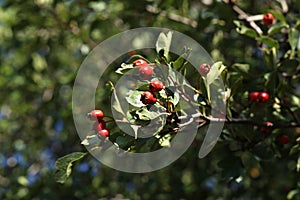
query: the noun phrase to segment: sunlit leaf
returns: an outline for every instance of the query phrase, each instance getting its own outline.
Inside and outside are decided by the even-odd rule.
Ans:
[[[58,159],[55,164],[55,168],[58,170],[55,173],[55,180],[60,183],[64,183],[70,175],[72,171],[72,166],[74,162],[79,160],[83,158],[86,154],[87,153],[81,152],[74,152]]]

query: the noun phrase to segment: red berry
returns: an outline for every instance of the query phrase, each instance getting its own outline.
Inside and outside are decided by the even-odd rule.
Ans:
[[[101,122],[95,122],[93,125],[93,130],[97,132],[98,131],[104,129],[106,127],[106,123],[103,121],[99,121]]]
[[[148,104],[155,104],[157,100],[154,96],[153,93],[152,93],[148,91],[144,92],[141,94],[140,102],[141,100],[142,102],[142,103],[147,105]]]
[[[153,73],[153,71],[152,67],[151,67],[148,65],[144,66],[141,66],[139,70],[139,73],[142,79],[146,80],[151,78]]]
[[[201,66],[200,64],[199,70],[199,74],[200,72],[201,76],[206,76],[210,71],[210,67],[211,69],[210,65],[206,64],[202,64]]]
[[[279,136],[278,135],[278,139],[281,144],[288,144],[289,142],[289,137],[287,135],[283,134]]]
[[[148,66],[148,63],[144,60],[142,59],[138,59],[134,61],[133,64],[135,66]]]
[[[269,98],[269,94],[266,92],[260,92],[257,98],[257,103],[261,105],[262,105],[268,102]]]
[[[110,135],[110,131],[109,130],[105,128],[105,129],[100,130],[98,131],[98,135],[101,136],[108,137]]]
[[[89,116],[90,120],[94,121],[98,120],[102,120],[102,119],[104,116],[104,114],[102,110],[94,110],[89,113],[88,114],[88,118]]]
[[[274,16],[270,13],[267,13],[263,15],[263,23],[267,26],[273,25],[272,24],[274,20]]]
[[[152,80],[149,85],[149,88],[151,92],[156,92],[161,91],[164,87],[163,83],[161,81],[157,80]]]
[[[269,134],[271,130],[270,126],[271,128],[273,125],[273,123],[271,122],[265,122],[265,126],[261,127],[261,129],[260,129],[262,133],[264,133]]]
[[[259,94],[259,92],[250,92],[248,95],[248,100],[251,102],[256,102],[258,98]]]

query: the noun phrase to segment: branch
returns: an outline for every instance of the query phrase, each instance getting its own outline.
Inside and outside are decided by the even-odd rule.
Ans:
[[[189,121],[185,123],[181,124],[181,126],[184,125],[186,125],[196,120],[192,120],[189,118],[198,118],[203,119],[197,122],[199,122],[203,123],[203,120],[207,123],[204,124],[213,123],[217,123],[236,124],[242,124],[256,126],[267,126],[265,122],[263,121],[256,121],[248,119],[230,118],[232,119],[224,118],[217,118],[204,116],[204,115],[200,113],[197,113],[190,116],[180,116],[177,118],[181,120],[185,119],[189,119]],[[290,122],[292,123],[282,124],[273,124],[269,127],[276,128],[293,128],[300,127],[300,124],[295,122]]]
[[[178,15],[173,13],[169,13],[165,11],[161,11],[153,6],[148,5],[146,8],[146,10],[150,13],[162,16],[162,17],[166,17],[170,19],[171,20],[182,23],[183,24],[191,26],[192,28],[196,28],[198,25],[197,21],[193,20],[189,18]]]
[[[287,13],[288,11],[288,6],[286,0],[276,0],[281,4],[282,10],[283,13]]]

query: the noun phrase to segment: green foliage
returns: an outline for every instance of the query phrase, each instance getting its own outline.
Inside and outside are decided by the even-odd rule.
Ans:
[[[299,130],[300,108],[299,77],[300,64],[300,35],[299,0],[287,1],[288,12],[284,12],[281,4],[276,1],[247,1],[239,0],[234,4],[227,4],[222,1],[169,0],[165,1],[83,1],[79,0],[69,1],[38,0],[34,1],[4,0],[0,2],[0,147],[0,199],[138,199],[299,199],[300,143]],[[232,120],[226,123],[218,142],[212,152],[203,159],[196,158],[207,126],[201,126],[193,143],[186,153],[170,166],[155,172],[144,174],[131,174],[119,172],[102,165],[86,153],[85,147],[97,148],[97,145],[107,145],[106,141],[100,140],[93,131],[88,132],[81,145],[72,118],[72,91],[73,83],[80,65],[88,53],[100,42],[122,31],[143,26],[166,27],[186,34],[201,44],[211,55],[216,62],[212,67],[209,76],[200,78],[186,61],[193,49],[183,46],[182,55],[173,55],[168,48],[172,35],[164,32],[157,43],[156,53],[142,50],[130,54],[130,58],[124,59],[127,55],[115,61],[102,78],[108,81],[99,83],[96,95],[96,105],[103,110],[107,116],[111,115],[110,104],[110,97],[114,98],[113,108],[127,122],[134,135],[130,136],[126,134],[113,122],[107,124],[112,133],[108,139],[121,148],[135,152],[147,152],[162,148],[167,148],[175,134],[176,122],[163,127],[164,120],[174,119],[187,105],[177,103],[182,94],[174,91],[174,82],[165,83],[168,93],[162,91],[156,94],[164,105],[156,104],[156,110],[151,110],[138,101],[139,93],[148,89],[148,81],[141,82],[125,96],[117,96],[113,84],[124,74],[134,68],[132,62],[138,58],[143,58],[152,63],[165,64],[183,74],[191,84],[186,86],[182,80],[174,80],[183,84],[181,91],[192,91],[196,93],[192,98],[205,116],[210,117],[210,100],[208,86],[220,73],[226,87],[226,119]],[[235,12],[234,5],[247,13],[248,17],[270,12],[274,15],[275,21],[269,28],[260,20],[253,21],[258,27],[253,27],[246,17]],[[270,95],[270,100],[264,105],[248,102],[248,94],[253,91],[267,91]],[[141,133],[137,127],[147,125],[152,118],[154,122],[151,139],[138,137]],[[289,144],[282,144],[277,140],[280,134],[286,134],[289,138]],[[177,113],[169,117],[157,115],[159,109],[163,109],[163,114],[171,111]],[[129,102],[131,111],[127,114],[121,104],[122,101]],[[273,126],[267,127],[264,122],[272,122]],[[55,175],[55,161],[58,170]]]

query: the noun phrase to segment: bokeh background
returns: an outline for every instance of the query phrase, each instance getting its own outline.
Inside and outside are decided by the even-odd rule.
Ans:
[[[95,1],[73,0],[58,1],[54,0],[0,0],[0,199],[158,199],[300,199],[300,176],[296,169],[298,154],[291,155],[289,151],[296,143],[296,136],[292,135],[293,141],[287,145],[277,145],[278,152],[259,152],[262,156],[258,158],[244,152],[242,162],[241,155],[230,148],[230,139],[217,144],[213,151],[202,160],[197,157],[201,142],[197,139],[183,156],[171,165],[161,170],[145,174],[128,174],[108,168],[89,156],[74,164],[71,177],[63,184],[57,183],[53,177],[55,170],[55,161],[60,157],[75,151],[86,151],[77,135],[72,117],[72,89],[77,70],[85,57],[97,44],[113,35],[132,28],[157,26],[176,30],[190,36],[201,44],[211,55],[214,60],[223,61],[225,65],[231,66],[235,63],[245,63],[258,68],[248,73],[265,73],[264,66],[270,61],[262,58],[264,53],[253,39],[238,34],[233,20],[238,19],[238,14],[232,9],[232,5],[219,0],[115,0]],[[259,1],[237,0],[235,3],[246,12],[255,15],[264,13],[270,10],[280,10],[280,3],[274,0],[263,0]],[[299,12],[300,0],[288,0],[289,10],[284,17],[299,30],[300,19]],[[247,126],[238,126],[231,129],[225,129],[226,135],[243,133]],[[97,96],[99,105],[109,97],[108,90],[102,90]],[[251,89],[254,76],[250,76],[246,81],[240,83],[242,88]],[[289,134],[300,133],[294,128],[285,130]],[[282,54],[291,47],[282,46]],[[259,167],[252,159],[259,159]],[[267,28],[258,22],[264,32]],[[253,135],[259,134],[255,128]]]

